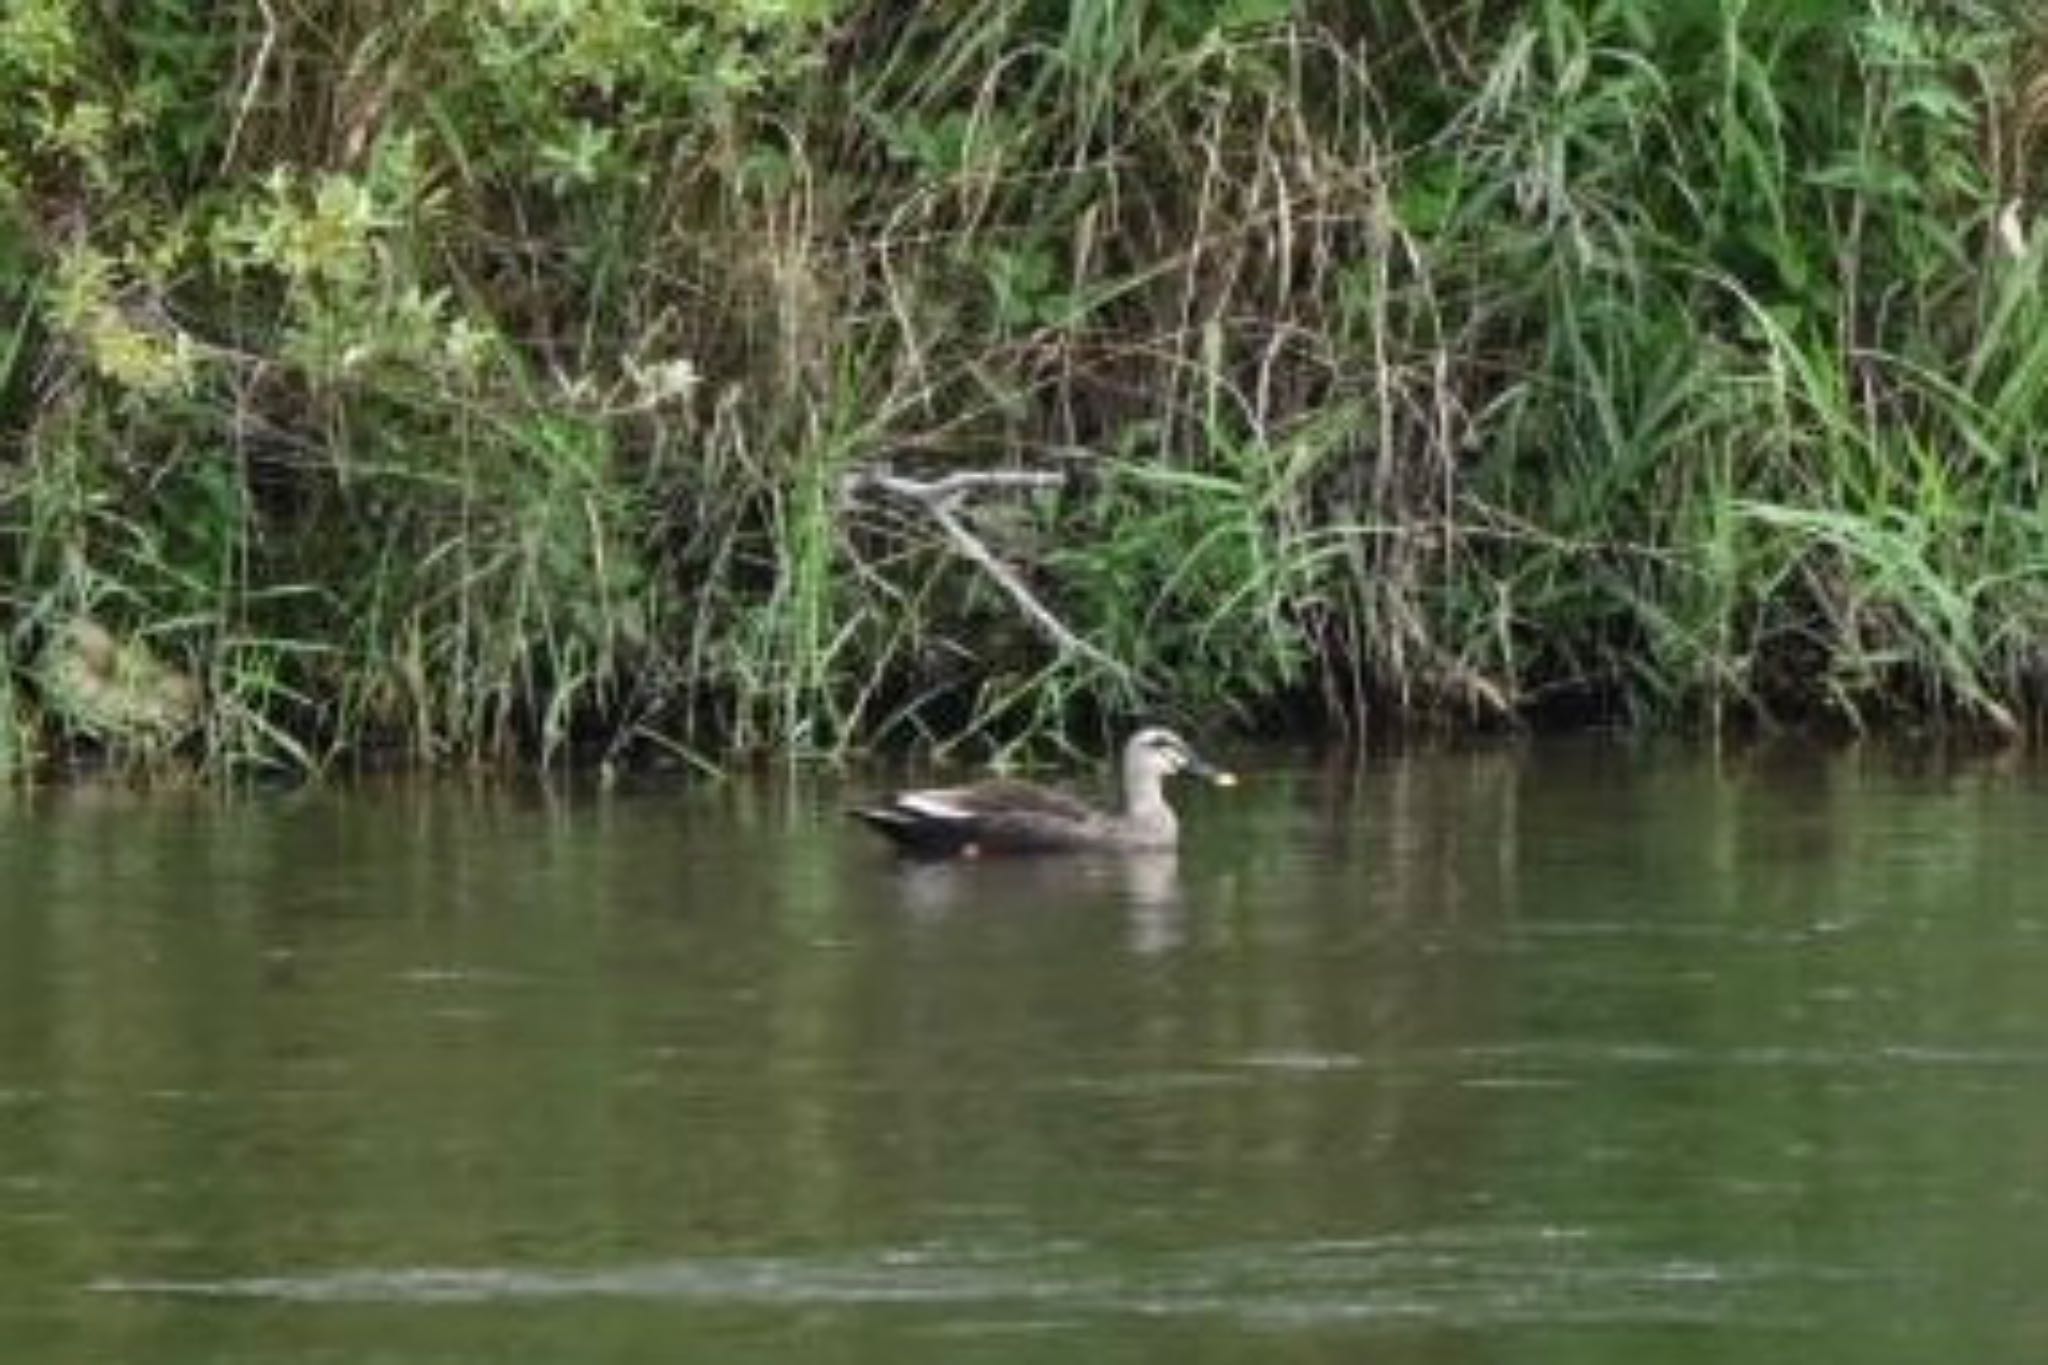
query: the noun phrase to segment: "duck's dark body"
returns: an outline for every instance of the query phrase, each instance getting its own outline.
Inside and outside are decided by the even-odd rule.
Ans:
[[[994,780],[963,787],[896,794],[883,803],[853,809],[851,813],[910,853],[933,857],[975,856],[983,854],[1050,852],[1098,846],[1105,842],[1107,817],[1071,795],[1029,783],[1011,780]]]

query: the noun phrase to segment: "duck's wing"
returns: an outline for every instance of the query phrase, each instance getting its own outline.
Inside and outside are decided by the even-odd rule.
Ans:
[[[1064,792],[1025,781],[1010,779],[992,779],[965,786],[905,792],[894,797],[894,805],[930,814],[933,818],[956,820],[982,820],[1020,817],[1086,823],[1099,817],[1088,804]]]

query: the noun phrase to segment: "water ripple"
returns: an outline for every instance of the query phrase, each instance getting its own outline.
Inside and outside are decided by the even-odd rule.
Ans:
[[[1442,1230],[1413,1236],[1241,1245],[1138,1255],[1063,1241],[1021,1246],[932,1245],[820,1256],[710,1257],[596,1269],[509,1267],[401,1267],[206,1279],[104,1278],[87,1287],[100,1294],[317,1304],[422,1305],[613,1298],[782,1306],[966,1308],[996,1324],[1073,1325],[1111,1315],[1230,1318],[1248,1327],[1282,1329],[1375,1320],[1422,1320],[1453,1325],[1528,1323],[1802,1326],[1812,1321],[1815,1292],[1868,1283],[1871,1274],[1850,1268],[1632,1255],[1584,1230],[1538,1226]]]

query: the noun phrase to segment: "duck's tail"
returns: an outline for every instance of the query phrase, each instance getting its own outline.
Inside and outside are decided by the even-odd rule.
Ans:
[[[901,851],[918,856],[933,857],[955,856],[972,844],[972,831],[955,822],[935,819],[928,814],[896,804],[851,807],[847,813],[884,836]]]

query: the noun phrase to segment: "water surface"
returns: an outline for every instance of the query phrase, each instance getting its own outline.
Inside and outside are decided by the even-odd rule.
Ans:
[[[836,816],[857,779],[635,784],[626,790],[381,786],[231,799],[82,788],[14,797],[0,811],[0,1344],[9,1359],[187,1362],[1130,1361],[1472,1362],[2036,1359],[2048,1345],[2048,769],[2023,757],[1664,749],[1581,742],[1329,763],[1248,754],[1245,787],[1187,797],[1180,857],[905,867]]]

